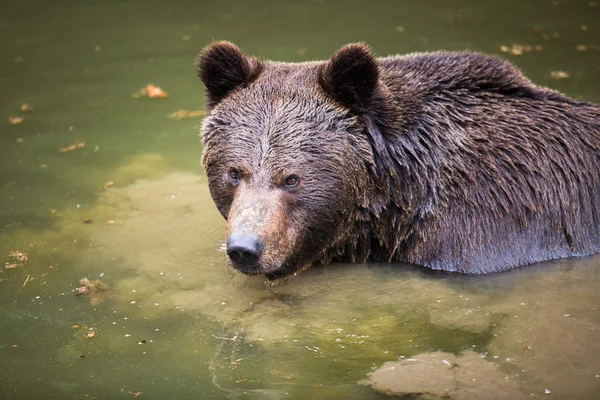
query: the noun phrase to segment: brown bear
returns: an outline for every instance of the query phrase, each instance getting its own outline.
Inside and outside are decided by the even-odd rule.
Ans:
[[[600,106],[571,99],[555,91],[534,85],[513,65],[494,56],[468,52],[437,52],[378,58],[363,44],[346,45],[325,62],[288,63],[265,61],[247,57],[231,42],[218,42],[207,46],[197,60],[198,73],[207,90],[207,115],[201,128],[204,145],[203,162],[213,199],[227,222],[227,252],[233,267],[247,274],[263,274],[271,280],[294,275],[315,262],[402,261],[438,270],[477,274],[497,272],[546,260],[585,256],[600,252]]]

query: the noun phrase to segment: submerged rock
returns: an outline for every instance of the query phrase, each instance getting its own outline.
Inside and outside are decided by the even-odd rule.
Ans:
[[[486,360],[476,353],[469,351],[457,356],[451,353],[437,352],[419,354],[411,358],[386,363],[374,372],[368,374],[368,378],[360,382],[380,392],[390,395],[404,396],[408,395],[415,396],[420,399],[443,399],[466,400],[489,399],[487,400],[518,399],[529,397],[520,390],[518,385],[511,377],[506,375],[494,364]]]
[[[90,304],[96,305],[102,301],[102,294],[110,289],[105,283],[100,280],[94,280],[92,281],[87,278],[83,278],[77,283],[80,285],[76,290],[76,296],[85,296],[89,297]]]

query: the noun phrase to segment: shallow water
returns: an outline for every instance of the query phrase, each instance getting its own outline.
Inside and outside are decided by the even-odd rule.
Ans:
[[[457,354],[472,350],[514,382],[523,398],[542,397],[594,399],[600,390],[600,257],[546,263],[499,275],[475,277],[440,274],[405,265],[320,265],[285,284],[268,287],[260,277],[244,277],[228,269],[222,249],[224,222],[211,201],[198,161],[201,149],[197,133],[201,118],[175,120],[167,117],[179,109],[202,110],[202,88],[193,75],[192,59],[211,39],[230,39],[249,53],[280,60],[324,59],[343,43],[364,39],[381,55],[439,49],[469,49],[504,54],[537,83],[600,103],[600,9],[582,1],[527,1],[337,2],[211,2],[107,1],[99,3],[62,0],[53,4],[29,1],[1,2],[0,39],[3,51],[0,60],[0,261],[9,262],[12,249],[28,252],[27,264],[0,273],[0,398],[82,399],[89,398],[237,398],[244,399],[317,398],[373,399],[387,397],[357,383],[386,362],[440,351]],[[79,279],[103,280],[110,288],[96,296],[74,296]],[[133,98],[133,94],[150,82],[170,93],[167,99]],[[499,46],[540,45],[543,49],[520,55],[502,53]],[[568,71],[569,79],[552,80],[551,71]],[[96,335],[90,341],[83,336],[88,330],[73,325],[92,326]],[[60,152],[78,140],[86,146]],[[9,116],[25,118],[21,124],[9,124]],[[481,399],[491,387],[482,384]],[[22,112],[25,102],[34,108]]]

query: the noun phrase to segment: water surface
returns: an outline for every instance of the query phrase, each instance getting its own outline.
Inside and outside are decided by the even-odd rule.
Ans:
[[[600,8],[583,1],[410,1],[208,2],[176,1],[83,1],[33,2],[1,2],[0,27],[0,88],[0,262],[12,262],[8,254],[15,249],[29,254],[27,264],[0,273],[0,398],[80,399],[85,398],[213,398],[377,399],[384,396],[358,382],[386,362],[440,351],[458,354],[473,350],[515,384],[524,398],[541,397],[595,399],[600,388],[600,257],[545,263],[504,274],[480,277],[440,274],[405,265],[320,265],[287,283],[271,288],[259,277],[245,277],[227,269],[222,249],[225,223],[211,201],[199,163],[201,148],[197,131],[202,118],[170,119],[170,114],[181,109],[200,110],[204,106],[201,86],[195,77],[192,62],[199,50],[213,39],[231,39],[249,54],[289,61],[324,59],[346,42],[366,40],[379,55],[442,49],[469,49],[504,55],[536,82],[577,97],[600,103]],[[79,279],[103,280],[111,289],[96,297],[74,296]],[[133,94],[151,82],[169,93],[168,99],[135,98]],[[542,47],[519,55],[513,44]],[[554,80],[551,72],[565,71],[570,78]],[[93,339],[83,337],[88,330],[73,325],[94,327]],[[8,117],[23,117],[21,124],[11,124]],[[71,152],[59,150],[80,142]]]

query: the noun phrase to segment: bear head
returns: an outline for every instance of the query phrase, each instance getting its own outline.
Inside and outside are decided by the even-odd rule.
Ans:
[[[216,42],[204,49],[197,61],[198,74],[207,90],[207,114],[201,129],[204,146],[203,165],[208,178],[211,195],[219,211],[227,220],[227,252],[232,267],[249,275],[262,274],[271,280],[288,277],[319,261],[326,263],[343,254],[349,242],[355,243],[356,225],[367,219],[364,215],[369,204],[368,193],[377,189],[369,174],[374,167],[373,147],[365,131],[367,116],[381,89],[378,61],[364,44],[353,44],[343,47],[327,62],[283,63],[263,61],[245,56],[238,47],[228,42]]]

